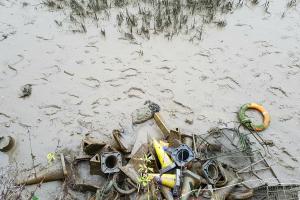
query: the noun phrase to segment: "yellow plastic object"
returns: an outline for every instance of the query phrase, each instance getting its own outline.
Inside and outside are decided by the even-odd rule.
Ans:
[[[159,142],[158,144],[157,140],[153,139],[153,146],[156,152],[158,158],[160,162],[162,168],[166,168],[172,165],[173,164],[174,164],[168,154],[164,151],[163,147]]]
[[[174,188],[174,187],[176,183],[176,175],[174,174],[161,174],[163,175],[157,174],[148,174],[148,177],[151,181],[154,177],[158,183],[168,187],[170,188]]]
[[[161,146],[165,147],[169,147],[169,143],[168,143],[164,141],[160,140],[159,143]]]

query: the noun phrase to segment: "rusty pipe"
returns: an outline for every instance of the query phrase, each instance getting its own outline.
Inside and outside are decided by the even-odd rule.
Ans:
[[[192,188],[190,187],[195,185],[195,181],[194,178],[193,178],[189,176],[185,176],[183,180],[183,183],[181,193],[181,198],[179,199],[184,200],[188,200],[191,195]]]
[[[212,196],[211,200],[225,200],[232,190],[236,185],[239,181],[239,179],[237,178],[236,178],[232,179],[232,180],[228,182],[228,185],[223,187],[224,188],[217,189],[212,195]]]
[[[235,192],[231,192],[227,198],[229,200],[242,200],[251,198],[254,194],[254,190],[252,189],[248,189],[245,191]]]
[[[160,190],[166,200],[174,200],[174,197],[173,196],[170,188],[162,185],[160,188]]]
[[[183,180],[183,182],[181,194],[181,200],[188,200],[191,194],[191,193],[192,188],[190,187],[195,185],[195,179],[190,176],[185,176]],[[185,144],[191,148],[192,148],[193,142],[193,138],[189,136],[185,135],[182,135],[182,139],[184,144]]]
[[[61,153],[61,162],[54,163],[54,164],[49,166],[49,167],[38,172],[37,173],[25,178],[20,178],[16,180],[16,184],[19,185],[27,185],[38,184],[44,182],[48,182],[60,180],[64,179],[68,174],[64,157]]]

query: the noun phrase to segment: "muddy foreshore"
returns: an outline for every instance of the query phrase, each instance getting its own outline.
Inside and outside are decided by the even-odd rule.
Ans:
[[[29,169],[36,165],[47,163],[46,155],[50,152],[57,152],[63,149],[78,149],[82,137],[89,135],[110,139],[112,129],[122,126],[136,133],[138,139],[143,139],[145,135],[156,135],[159,131],[154,122],[150,121],[142,125],[132,126],[130,114],[147,100],[157,102],[162,108],[162,113],[167,124],[172,127],[179,127],[185,131],[197,134],[204,134],[212,127],[229,124],[237,120],[236,113],[242,104],[249,102],[256,102],[264,105],[271,114],[271,126],[260,135],[264,138],[274,141],[275,146],[270,149],[275,158],[271,162],[277,175],[282,182],[299,182],[300,178],[299,160],[300,96],[300,20],[299,4],[287,10],[285,1],[270,1],[269,13],[264,12],[262,4],[254,7],[247,5],[226,16],[227,25],[221,29],[214,24],[206,26],[201,40],[192,42],[179,35],[169,40],[162,35],[154,35],[149,39],[137,38],[135,42],[123,39],[115,24],[108,20],[99,27],[91,22],[86,22],[87,33],[74,33],[67,29],[57,26],[55,20],[64,21],[65,16],[57,12],[50,12],[37,1],[26,2],[5,0],[0,3],[0,135],[12,135],[16,140],[16,147],[8,153],[0,153],[0,167],[17,164],[19,169]],[[52,182],[41,186],[36,192],[40,199],[54,199],[57,192],[61,190],[61,183]],[[32,94],[26,98],[19,98],[20,87],[26,84],[32,84]],[[100,31],[103,27],[106,31],[105,37]],[[193,123],[186,123],[186,118]],[[82,194],[78,199],[85,199]]]

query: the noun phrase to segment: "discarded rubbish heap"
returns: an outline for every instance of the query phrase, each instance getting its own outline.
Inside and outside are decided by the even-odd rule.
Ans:
[[[217,128],[212,129],[205,135],[190,135],[182,132],[178,129],[169,129],[163,121],[160,115],[160,107],[155,103],[148,101],[145,107],[138,110],[132,114],[133,125],[142,123],[153,118],[162,133],[162,138],[151,138],[148,143],[140,144],[135,154],[131,152],[134,140],[125,130],[113,130],[112,135],[114,140],[111,144],[92,137],[87,137],[82,140],[82,150],[79,155],[72,158],[66,155],[60,154],[60,162],[51,165],[46,169],[32,176],[28,176],[17,181],[17,184],[35,184],[48,181],[65,180],[72,189],[84,192],[88,191],[94,193],[87,199],[91,200],[110,199],[180,199],[185,200],[189,199],[234,200],[255,198],[255,191],[259,191],[260,199],[271,199],[268,193],[264,193],[262,188],[258,189],[245,184],[245,174],[254,175],[259,178],[255,166],[259,164],[264,165],[266,170],[270,170],[273,177],[277,178],[275,173],[264,158],[269,143],[251,131],[262,130],[268,127],[270,118],[268,114],[264,111],[265,120],[263,126],[254,126],[245,114],[245,110],[252,107],[262,109],[253,104],[246,104],[242,107],[239,117],[242,125],[251,130],[250,134],[243,134],[239,129]],[[295,188],[299,191],[299,187],[288,186],[294,190],[290,195],[296,195]],[[253,138],[257,144],[253,144]],[[290,191],[284,190],[285,194]]]

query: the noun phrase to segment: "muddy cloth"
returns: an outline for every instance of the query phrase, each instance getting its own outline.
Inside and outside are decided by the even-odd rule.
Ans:
[[[153,118],[154,113],[158,112],[160,111],[160,107],[159,105],[155,103],[150,101],[146,101],[144,105],[146,106],[142,108],[140,108],[136,110],[131,114],[132,118],[132,123],[135,124],[139,124],[144,122],[152,118]]]
[[[28,97],[31,95],[32,91],[32,86],[31,84],[27,84],[23,86],[20,88],[20,91],[19,98],[23,98]]]

